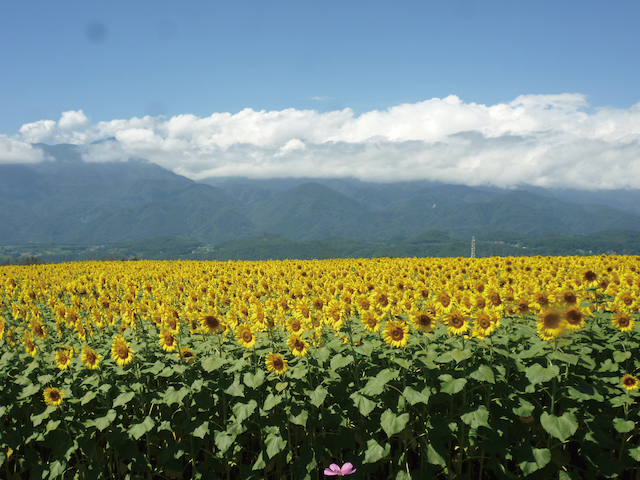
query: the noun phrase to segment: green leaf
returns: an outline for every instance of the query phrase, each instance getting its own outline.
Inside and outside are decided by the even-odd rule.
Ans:
[[[377,462],[385,457],[389,454],[391,447],[390,443],[385,443],[384,447],[379,444],[375,439],[369,439],[367,442],[367,449],[365,452],[365,457],[362,463],[364,464]]]
[[[526,476],[531,473],[536,471],[545,466],[550,462],[551,458],[551,451],[548,449],[542,449],[532,448],[531,452],[526,455],[527,458],[519,463],[518,465]]]
[[[528,417],[532,414],[535,409],[535,406],[526,400],[519,398],[520,406],[518,407],[513,407],[512,410],[514,414],[520,416],[524,417]]]
[[[216,431],[214,435],[214,440],[215,444],[221,453],[224,454],[234,442],[236,438],[236,435],[230,435],[224,431]]]
[[[628,450],[629,455],[635,460],[638,462],[640,462],[640,446],[634,448],[632,448]],[[0,464],[1,466],[1,462]]]
[[[452,358],[458,363],[471,357],[472,353],[469,349],[461,350],[455,349],[457,350],[452,350],[450,353]]]
[[[544,367],[539,364],[534,364],[527,370],[526,375],[532,385],[547,382],[556,377],[559,373],[559,367],[555,365],[551,365],[550,367]]]
[[[348,365],[354,361],[354,358],[351,354],[345,357],[339,354],[333,356],[330,362],[331,369],[335,371],[340,368],[344,367]]]
[[[36,384],[30,384],[23,389],[19,397],[19,399],[25,399],[32,396],[36,393],[40,391],[40,386]]]
[[[455,394],[459,392],[463,389],[467,382],[467,378],[462,378],[454,379],[451,375],[447,374],[443,374],[438,377],[441,382],[441,392],[449,394]]]
[[[552,436],[564,442],[568,438],[572,436],[577,430],[578,426],[578,422],[574,414],[567,412],[563,413],[563,415],[559,417],[544,411],[540,417],[540,422],[543,428]]]
[[[249,372],[245,373],[243,378],[244,384],[253,389],[257,388],[264,383],[265,379],[265,374],[263,370],[258,370],[257,373],[253,374]]]
[[[225,394],[226,393],[230,395],[240,397],[244,397],[244,385],[240,383],[239,379],[239,375],[236,375],[235,379],[233,383],[229,388],[225,390]]]
[[[115,410],[110,409],[104,417],[100,417],[94,420],[95,425],[98,430],[102,431],[108,427],[115,419],[117,415]]]
[[[293,411],[288,415],[288,420],[292,423],[306,427],[306,425],[308,417],[308,411],[303,409],[298,413],[294,414]]]
[[[181,404],[184,398],[190,391],[185,387],[183,387],[179,390],[175,390],[174,386],[170,386],[166,391],[163,396],[165,403],[169,406],[175,403],[177,404]]]
[[[283,439],[279,432],[277,433],[269,433],[265,440],[265,445],[267,454],[270,459],[272,458],[284,449],[287,445],[287,441]]]
[[[112,405],[112,408],[114,408],[125,405],[135,397],[135,392],[124,392],[119,395],[115,399]]]
[[[431,443],[427,447],[427,459],[430,464],[437,465],[442,467],[446,467],[446,462],[441,454],[437,452]]]
[[[261,451],[258,456],[256,460],[252,466],[252,470],[261,470],[265,468],[266,467],[266,463],[263,457],[263,452]]]
[[[477,410],[461,415],[461,420],[475,430],[481,426],[489,427],[489,423],[488,420],[489,416],[489,412],[485,406],[481,405]]]
[[[306,391],[307,395],[309,396],[309,400],[311,404],[318,408],[323,404],[328,392],[322,385],[318,385],[315,390],[311,391]]]
[[[159,360],[158,360],[150,367],[146,369],[142,370],[142,373],[149,373],[152,375],[157,375],[165,368],[165,364]]]
[[[404,413],[398,416],[389,409],[388,408],[381,416],[380,422],[383,429],[389,438],[390,437],[397,433],[401,432],[409,421],[410,417],[409,413]]]
[[[355,392],[349,396],[354,402],[354,404],[361,414],[366,417],[374,410],[376,406],[376,402],[373,401],[363,396],[356,392]]]
[[[375,377],[370,379],[365,386],[360,392],[366,395],[373,396],[380,395],[384,390],[386,384],[397,376],[397,372],[390,369],[383,369]]]
[[[95,391],[88,391],[81,399],[80,401],[82,406],[83,406],[88,403],[95,398],[97,394],[96,393]]]
[[[231,408],[238,422],[243,422],[247,418],[251,416],[255,410],[257,406],[257,402],[253,399],[246,403],[237,403]]]
[[[418,392],[410,387],[406,387],[403,391],[402,394],[409,404],[414,405],[418,403],[422,403],[427,405],[430,397],[430,387],[425,387],[422,392]]]
[[[34,427],[35,427],[39,425],[46,419],[50,416],[50,414],[56,410],[56,406],[47,406],[47,407],[42,413],[35,415],[31,415],[31,420],[32,422]]]
[[[49,465],[49,479],[53,479],[63,475],[66,468],[66,464],[67,463],[56,460]]]
[[[626,433],[632,431],[635,427],[635,423],[631,420],[626,420],[619,418],[615,418],[613,421],[614,428],[620,433]]]
[[[628,359],[631,358],[631,352],[627,351],[626,352],[622,351],[617,351],[617,350],[613,352],[613,357],[614,361],[618,363],[622,363]],[[46,382],[41,382],[44,383]]]
[[[411,480],[411,474],[410,474],[404,470],[399,470],[395,478],[395,480]]]
[[[206,357],[201,363],[203,370],[209,373],[222,367],[226,362],[225,358],[221,357],[213,356]]]
[[[49,432],[57,429],[61,422],[61,420],[49,420],[49,421],[46,426],[46,431]]]
[[[203,439],[209,432],[209,421],[205,420],[203,423],[192,431],[192,435],[198,438],[199,438]]]
[[[128,429],[128,433],[136,440],[140,439],[143,435],[150,431],[155,425],[154,420],[149,416],[147,416],[142,423],[134,424]]]
[[[481,382],[487,382],[495,385],[495,378],[493,370],[487,365],[481,365],[478,369],[470,374],[471,377]]]
[[[393,361],[395,361],[395,363],[406,369],[410,369],[413,365],[413,362],[409,360],[402,358],[397,358]]]
[[[263,409],[264,411],[268,411],[278,404],[283,400],[283,396],[281,395],[274,395],[270,392],[268,396],[267,396],[263,405]]]

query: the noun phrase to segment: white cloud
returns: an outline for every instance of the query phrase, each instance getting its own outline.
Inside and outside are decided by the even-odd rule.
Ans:
[[[0,164],[17,163],[35,163],[44,160],[44,155],[41,149],[32,147],[31,143],[26,143],[15,138],[13,138],[0,134]]]
[[[640,188],[640,104],[624,109],[604,108],[591,112],[583,94],[560,94],[556,95],[523,95],[508,103],[485,105],[465,102],[453,95],[356,115],[349,108],[322,113],[314,110],[257,111],[246,109],[234,114],[222,112],[203,118],[188,113],[168,118],[147,116],[142,118],[120,119],[92,124],[82,110],[63,113],[59,121],[44,120],[24,125],[16,137],[3,137],[24,144],[39,142],[54,143],[67,142],[86,145],[86,161],[106,161],[140,156],[188,177],[198,179],[213,176],[288,177],[334,177],[351,176],[374,181],[410,180],[421,178],[472,185],[494,185],[506,187],[525,183],[548,187],[601,188]],[[89,143],[105,137],[115,137],[119,142]]]

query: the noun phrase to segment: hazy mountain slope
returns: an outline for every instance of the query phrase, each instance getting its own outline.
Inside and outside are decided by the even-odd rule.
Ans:
[[[269,200],[256,206],[246,217],[258,228],[265,232],[274,233],[296,240],[331,237],[335,236],[347,238],[375,238],[380,236],[380,228],[376,224],[376,217],[364,206],[358,202],[323,185],[315,183],[307,183],[281,193]]]

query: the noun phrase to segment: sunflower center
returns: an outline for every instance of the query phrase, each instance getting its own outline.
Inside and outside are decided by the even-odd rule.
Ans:
[[[461,328],[464,324],[464,320],[462,317],[455,315],[451,317],[451,325],[455,328]]]
[[[397,327],[391,329],[391,336],[395,341],[400,340],[403,338],[404,334],[403,330],[401,328]]]
[[[576,303],[577,299],[575,295],[571,292],[566,292],[563,296],[564,302],[568,304],[572,304]]]
[[[578,310],[572,309],[566,313],[566,318],[569,323],[573,325],[579,324],[580,323],[582,319],[582,315]]]
[[[247,330],[243,332],[242,337],[243,341],[247,342],[247,343],[251,341],[253,338],[253,336],[251,332]]]
[[[558,328],[561,322],[561,319],[559,314],[555,312],[550,312],[545,315],[543,320],[545,328],[551,329],[555,329]]]
[[[127,346],[123,345],[119,345],[116,350],[116,353],[119,359],[127,359],[129,356],[129,350]]]

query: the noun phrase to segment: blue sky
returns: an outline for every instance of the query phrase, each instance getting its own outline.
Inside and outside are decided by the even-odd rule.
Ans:
[[[603,139],[609,143],[638,134],[635,107],[640,101],[638,50],[640,46],[640,2],[517,1],[268,1],[133,1],[90,2],[66,0],[62,2],[2,2],[0,8],[0,138],[4,143],[4,161],[22,161],[21,145],[32,142],[85,144],[111,134],[123,143],[121,155],[142,154],[189,177],[254,172],[261,176],[281,174],[280,170],[257,168],[295,151],[307,153],[306,162],[326,162],[328,142],[345,143],[358,150],[369,138],[397,142],[422,141],[433,157],[433,143],[469,131],[479,131],[485,140],[480,149],[497,149],[495,138],[516,133],[524,137],[545,128],[564,132],[554,145],[567,140],[566,124],[594,123],[586,141],[603,141],[602,128],[613,120],[623,134]],[[189,135],[189,149],[197,136],[198,165],[161,156],[169,147],[152,142],[137,151],[134,147],[150,135],[174,140],[181,135],[167,132],[167,121],[187,115],[202,119],[229,114],[235,126],[215,124],[237,140],[216,140],[214,149],[256,147],[229,157],[210,151],[209,166],[204,160],[215,129]],[[464,112],[453,111],[441,124],[454,123],[477,105],[487,107],[486,117],[443,130],[444,137],[393,132],[393,124],[413,125],[441,110],[438,101],[454,96]],[[243,124],[238,114],[246,109],[289,118],[269,142],[261,140],[260,126]],[[533,120],[535,130],[508,127],[520,105]],[[363,116],[376,111],[389,113],[367,135]],[[260,159],[243,169],[234,170],[238,155],[257,155]],[[310,113],[347,112],[337,126],[325,117],[314,117]],[[401,119],[389,112],[402,105],[422,106]],[[306,117],[313,132],[290,131],[299,116]],[[371,157],[364,156],[361,170],[326,168],[359,177]],[[231,128],[256,131],[255,137],[235,138]],[[498,128],[490,125],[505,108],[511,109]],[[428,171],[431,160],[423,156],[414,160]],[[315,127],[323,121],[330,122],[324,137]],[[618,168],[636,167],[633,156]],[[501,183],[514,184],[522,180],[517,175]],[[344,133],[347,122],[360,133]],[[351,163],[344,147],[341,154],[345,164]],[[369,179],[386,176],[383,168]],[[520,101],[520,97],[538,99],[534,102]],[[156,120],[141,122],[146,115]]]

